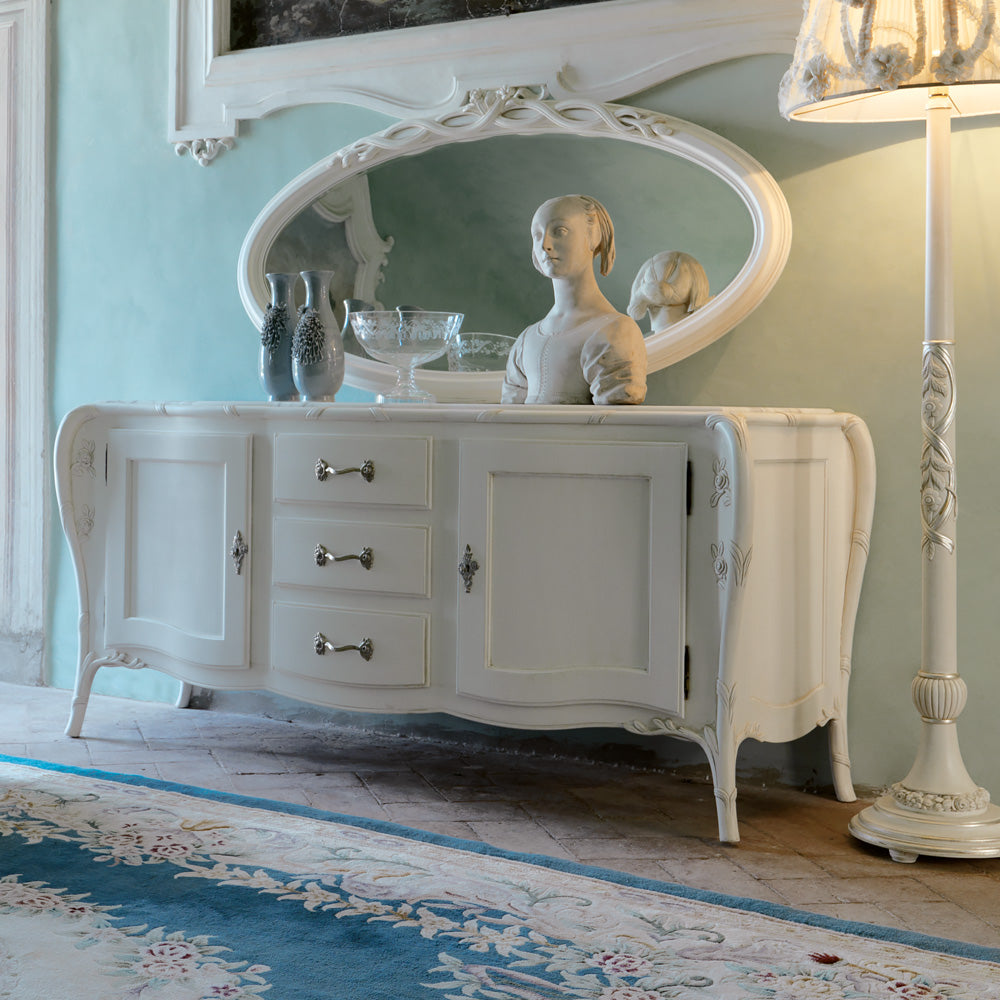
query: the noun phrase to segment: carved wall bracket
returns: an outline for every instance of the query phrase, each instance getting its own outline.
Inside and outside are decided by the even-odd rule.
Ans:
[[[220,154],[235,147],[235,138],[204,138],[174,142],[175,153],[179,156],[189,153],[195,162],[202,166],[206,166],[210,163]]]

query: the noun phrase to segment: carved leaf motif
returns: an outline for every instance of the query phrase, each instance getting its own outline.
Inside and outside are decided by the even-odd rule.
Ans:
[[[719,679],[716,686],[719,703],[731,725],[735,710],[735,685],[728,685]]]
[[[749,568],[752,556],[752,547],[747,549],[745,553],[737,543],[731,541],[730,549],[733,565],[734,581],[737,586],[741,586],[745,583]]]
[[[623,724],[626,730],[640,735],[665,735],[677,737],[694,742],[699,745],[715,760],[718,756],[718,740],[714,727],[709,725],[700,730],[696,730],[679,724],[671,718],[655,717],[646,722],[639,720]]]
[[[954,375],[949,354],[942,345],[930,344],[925,347],[922,377],[923,420],[922,425],[924,440],[921,455],[921,514],[924,531],[923,546],[933,556],[935,545],[950,551],[954,550],[954,542],[944,531],[945,526],[954,513],[956,503],[954,458],[944,436],[952,424],[955,404]]]

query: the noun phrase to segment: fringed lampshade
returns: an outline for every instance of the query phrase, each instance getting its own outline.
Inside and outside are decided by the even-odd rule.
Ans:
[[[997,112],[1000,102],[1000,41],[994,0],[806,0],[803,20],[793,62],[782,81],[779,93],[779,109],[787,118],[832,122],[909,120],[925,118],[927,92],[947,86],[955,115],[967,116]]]

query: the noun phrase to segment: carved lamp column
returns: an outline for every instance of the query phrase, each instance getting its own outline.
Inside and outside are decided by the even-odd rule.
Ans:
[[[909,862],[921,854],[951,857],[991,857],[1000,855],[1000,810],[970,777],[961,758],[956,721],[966,702],[967,690],[957,665],[957,623],[955,426],[956,390],[954,358],[950,169],[951,117],[1000,112],[1000,46],[993,0],[808,0],[792,64],[782,82],[778,101],[783,115],[792,120],[831,122],[927,120],[927,193],[922,411],[922,662],[912,686],[912,697],[923,723],[916,760],[907,776],[850,821],[850,832],[857,838],[888,849],[893,860]]]

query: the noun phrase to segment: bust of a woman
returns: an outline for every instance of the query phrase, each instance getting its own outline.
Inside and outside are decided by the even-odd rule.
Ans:
[[[531,226],[533,266],[552,281],[554,305],[542,320],[529,326],[518,337],[508,359],[501,397],[503,403],[636,404],[643,402],[646,391],[646,348],[636,321],[617,311],[600,291],[594,271],[594,259],[599,257],[602,276],[612,268],[615,252],[613,224],[605,208],[594,198],[581,195],[567,195],[548,200],[534,214]]]
[[[704,269],[694,257],[681,251],[664,251],[647,260],[640,268],[633,283],[628,310],[629,316],[638,321],[649,311],[652,334],[657,333],[695,311],[710,300],[709,281]]]

